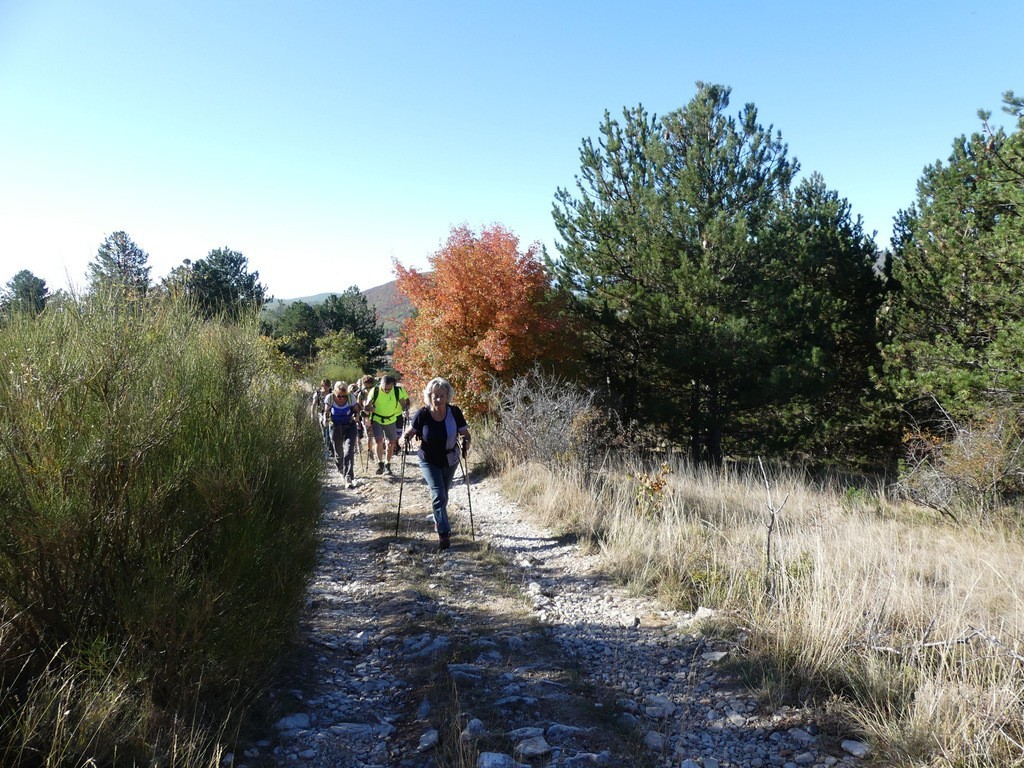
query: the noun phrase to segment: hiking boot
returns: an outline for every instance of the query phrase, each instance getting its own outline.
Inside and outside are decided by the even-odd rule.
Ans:
[[[390,464],[386,464],[384,470],[385,474],[392,476],[393,474],[392,469]]]
[[[380,475],[384,474],[385,470],[385,466],[383,462],[380,462],[375,472],[376,475]]]
[[[450,548],[450,535],[439,535],[439,541],[438,550],[439,552],[447,550]]]

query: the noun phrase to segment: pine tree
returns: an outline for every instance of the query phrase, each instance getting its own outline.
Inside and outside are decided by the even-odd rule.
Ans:
[[[776,362],[769,380],[773,389],[774,406],[755,415],[748,427],[761,431],[761,443],[789,453],[877,464],[890,461],[894,450],[894,427],[883,419],[887,405],[875,386],[871,373],[881,366],[876,316],[885,298],[885,280],[878,267],[877,249],[873,239],[864,233],[860,217],[853,217],[849,202],[828,188],[819,173],[802,180],[779,210],[764,241],[773,268],[764,284],[763,311],[774,318],[773,354]]]
[[[318,324],[317,337],[325,337],[341,331],[347,331],[355,335],[362,345],[366,366],[371,370],[377,370],[386,364],[387,356],[387,347],[383,325],[379,322],[376,308],[369,305],[365,295],[355,286],[351,286],[339,295],[334,293],[315,307]]]
[[[7,283],[1,304],[4,311],[25,312],[35,315],[39,314],[44,308],[50,295],[45,281],[28,270],[21,270],[12,277]]]
[[[694,454],[716,462],[722,460],[722,437],[727,424],[762,397],[761,384],[772,360],[768,357],[770,331],[750,308],[753,288],[765,277],[758,242],[779,200],[785,196],[798,165],[788,159],[781,138],[757,123],[757,110],[748,103],[735,119],[726,115],[731,89],[698,83],[698,93],[685,107],[657,120],[640,107],[624,113],[623,126],[606,115],[599,144],[584,140],[576,196],[561,188],[556,195],[555,222],[562,240],[554,267],[560,284],[572,294],[574,308],[587,323],[591,358],[629,412],[644,412],[649,419],[688,429]]]
[[[150,287],[148,254],[142,249],[123,231],[117,231],[106,237],[88,268],[87,277],[91,291],[112,290],[136,297],[144,296]]]
[[[1015,403],[1024,395],[1024,214],[1024,116],[1007,93],[1007,108],[1020,120],[1012,134],[989,128],[986,121],[984,130],[956,139],[948,160],[928,166],[918,183],[917,201],[897,216],[892,267],[893,292],[884,314],[887,342],[885,347],[886,383],[917,420],[932,421],[935,416],[961,423],[981,416],[993,403]]]
[[[186,271],[187,294],[207,317],[223,316],[230,319],[236,319],[247,313],[257,313],[270,298],[264,285],[259,282],[259,272],[248,272],[248,262],[244,255],[226,247],[211,250],[207,256],[192,263]]]

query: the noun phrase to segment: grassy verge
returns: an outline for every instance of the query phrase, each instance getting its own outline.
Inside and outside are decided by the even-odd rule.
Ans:
[[[1024,647],[1024,541],[1017,527],[960,526],[915,507],[890,502],[881,490],[853,489],[839,482],[810,483],[797,473],[773,473],[767,483],[758,472],[707,471],[671,459],[662,466],[643,466],[626,461],[606,465],[598,472],[563,464],[554,469],[533,463],[505,468],[502,478],[508,495],[540,512],[551,526],[589,538],[601,551],[606,569],[625,582],[683,608],[705,605],[727,610],[748,637],[749,678],[771,701],[816,703],[839,736],[866,738],[873,743],[875,759],[882,765],[1024,766]]]
[[[260,688],[296,624],[308,577],[315,563],[322,446],[286,382],[278,377],[252,323],[226,326],[202,321],[181,304],[93,299],[67,303],[36,318],[10,317],[0,331],[0,600],[5,620],[0,638],[0,763],[55,766],[87,764],[214,765],[242,710]]]

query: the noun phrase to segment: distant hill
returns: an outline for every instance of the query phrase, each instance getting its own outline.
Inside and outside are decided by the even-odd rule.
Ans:
[[[275,299],[264,308],[271,311],[279,310],[290,304],[301,301],[307,304],[312,305],[322,302],[332,294],[330,292],[309,296],[284,299]]]
[[[388,336],[396,334],[403,320],[412,315],[412,308],[407,299],[397,291],[397,281],[393,281],[362,291],[369,305],[376,308],[378,317]],[[328,292],[309,296],[286,299],[276,299],[265,307],[264,311],[272,313],[280,311],[289,304],[300,301],[312,306],[326,300],[333,292]],[[341,290],[333,293],[340,294]]]
[[[376,308],[379,319],[388,335],[396,334],[402,322],[413,314],[413,308],[406,297],[397,291],[397,281],[392,281],[382,285],[363,291],[369,305]]]

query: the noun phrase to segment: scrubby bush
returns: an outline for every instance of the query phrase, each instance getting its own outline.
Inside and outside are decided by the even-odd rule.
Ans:
[[[294,630],[316,554],[322,445],[305,412],[306,405],[277,374],[253,322],[228,325],[205,322],[181,303],[123,303],[94,296],[33,317],[14,317],[0,332],[0,596],[7,621],[0,649],[0,676],[8,706],[0,732],[0,764],[28,751],[46,765],[78,764],[88,756],[112,764],[154,759],[167,763],[173,750],[156,753],[162,743],[181,741],[166,732],[184,718],[194,730],[236,712],[261,685]],[[105,701],[112,711],[102,719],[90,714],[86,702]],[[48,708],[39,697],[65,704]],[[171,763],[184,764],[180,748]],[[58,692],[75,689],[65,702]]]
[[[917,429],[907,435],[904,441],[905,454],[897,487],[904,496],[948,514],[987,517],[999,511],[1010,514],[1011,519],[1020,522],[1019,503],[1024,487],[1024,431],[1022,427],[1022,416],[1015,407],[993,405],[985,416],[966,423],[956,423],[948,416],[940,429]]]
[[[495,454],[487,457],[500,466],[525,462],[561,463],[570,460],[592,461],[594,455],[603,453],[615,415],[598,408],[592,391],[576,383],[544,372],[536,367],[529,375],[519,376],[507,383],[496,380],[492,383],[489,427],[493,438],[484,446]]]

